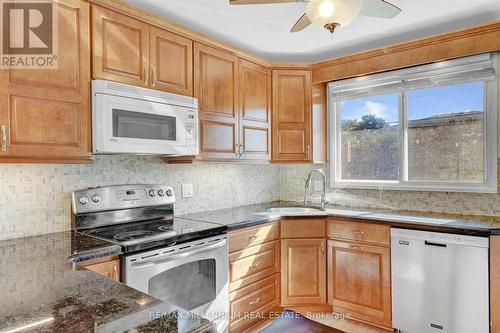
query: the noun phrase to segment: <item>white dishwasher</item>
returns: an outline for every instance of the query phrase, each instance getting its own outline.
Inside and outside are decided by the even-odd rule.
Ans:
[[[481,237],[391,228],[392,300],[393,327],[399,332],[418,333],[489,333],[489,299],[488,256],[489,238]]]

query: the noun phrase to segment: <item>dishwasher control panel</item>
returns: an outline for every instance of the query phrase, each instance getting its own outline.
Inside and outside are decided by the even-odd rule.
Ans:
[[[488,248],[489,246],[489,237],[481,237],[456,234],[441,233],[435,232],[423,232],[419,230],[415,230],[403,229],[391,228],[391,237],[414,239],[426,241],[438,244],[449,244],[471,246],[477,247]]]

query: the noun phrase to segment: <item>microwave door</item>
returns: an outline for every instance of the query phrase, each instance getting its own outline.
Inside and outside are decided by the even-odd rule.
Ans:
[[[180,107],[164,104],[120,97],[106,95],[102,97],[100,113],[97,117],[100,121],[101,129],[97,132],[103,136],[98,143],[102,143],[104,152],[119,153],[169,154],[175,154],[186,146],[186,127],[187,114],[186,110]]]

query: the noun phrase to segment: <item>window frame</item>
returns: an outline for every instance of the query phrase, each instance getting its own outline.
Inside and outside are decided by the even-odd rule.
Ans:
[[[392,92],[399,94],[399,117],[398,121],[399,141],[399,179],[394,181],[386,180],[351,180],[341,179],[342,156],[340,140],[341,134],[340,126],[341,122],[340,101],[332,101],[333,97],[328,88],[327,94],[328,118],[328,140],[330,148],[330,186],[335,189],[349,188],[358,189],[373,189],[408,190],[450,192],[497,193],[498,136],[497,132],[498,122],[498,77],[494,80],[472,80],[468,82],[483,82],[484,86],[484,134],[484,164],[485,179],[484,183],[460,182],[448,182],[438,181],[434,182],[418,181],[408,181],[408,118],[407,99],[408,89]],[[466,81],[457,80],[434,86],[446,86],[454,84],[465,83]],[[498,60],[496,54],[492,54],[493,66],[496,70]],[[394,77],[394,73],[399,71],[392,71],[385,74],[389,77]],[[366,94],[366,97],[378,94]]]

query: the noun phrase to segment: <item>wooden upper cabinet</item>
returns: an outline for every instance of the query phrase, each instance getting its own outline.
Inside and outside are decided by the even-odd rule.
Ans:
[[[312,162],[311,120],[312,112],[312,93],[311,72],[304,70],[273,70],[273,107],[272,116],[273,143],[272,158],[273,162]]]
[[[240,147],[241,159],[250,160],[258,160],[269,161],[271,156],[271,128],[270,123],[271,119],[271,71],[267,68],[251,62],[240,59],[239,64],[239,109],[240,131]]]
[[[332,304],[335,312],[348,313],[354,318],[387,327],[391,327],[391,297],[390,266],[390,247],[368,245],[364,243],[345,242],[328,240],[328,283],[329,303]]]
[[[89,37],[89,3],[77,0],[64,0],[53,3],[57,8],[59,24],[58,41],[58,69],[13,69],[0,71],[1,78],[0,89],[0,144],[0,162],[69,162],[90,162],[90,120],[89,97],[90,64]]]
[[[195,42],[194,47],[194,95],[198,98],[199,106],[200,131],[199,135],[200,141],[200,152],[199,159],[233,160],[238,158],[238,58],[229,53]]]
[[[281,244],[281,254],[282,258],[281,275],[281,285],[282,287],[281,300],[283,306],[295,305],[326,304],[327,300],[326,283],[326,244],[324,239],[282,239]]]
[[[193,95],[193,50],[193,41],[162,29],[150,26],[150,46],[151,88],[167,92],[191,96]]]
[[[94,5],[92,8],[92,28],[93,68],[93,78],[110,80],[140,86],[149,86],[149,25],[146,23],[121,14],[111,10]]]

